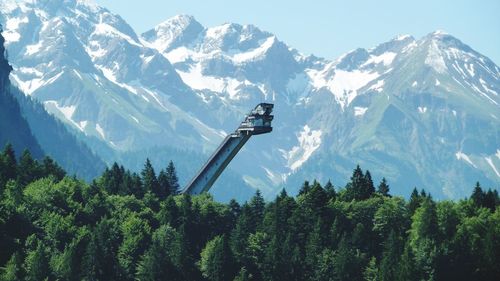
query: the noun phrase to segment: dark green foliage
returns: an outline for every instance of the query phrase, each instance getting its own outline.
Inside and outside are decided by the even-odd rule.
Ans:
[[[166,173],[165,171],[161,170],[158,176],[158,181],[159,189],[157,195],[160,199],[165,199],[167,196],[172,194],[172,189]]]
[[[307,193],[310,189],[309,181],[305,181],[301,187],[299,191],[299,195],[301,195]]]
[[[182,280],[181,272],[179,272],[180,260],[180,238],[177,232],[173,228],[168,225],[163,225],[154,232],[151,245],[142,257],[138,265],[136,276],[136,280],[148,280],[152,281],[157,280]]]
[[[1,179],[0,183],[4,184],[9,180],[13,180],[17,178],[18,172],[17,162],[16,158],[15,153],[11,144],[7,144],[4,149],[0,159],[1,160],[1,164],[2,170],[0,173]]]
[[[471,197],[472,200],[477,207],[481,207],[491,209],[489,210],[494,211],[496,207],[500,202],[498,200],[498,194],[497,190],[492,191],[490,188],[487,192],[483,191],[481,187],[479,182],[477,182],[472,194]]]
[[[390,196],[389,191],[389,186],[385,178],[383,178],[378,187],[377,192],[382,195],[385,196]]]
[[[146,159],[146,161],[143,169],[141,172],[142,181],[143,185],[143,190],[144,194],[139,195],[142,196],[147,192],[152,192],[157,196],[161,194],[160,190],[160,186],[153,167],[152,166],[149,159]]]
[[[490,190],[485,193],[478,184],[470,200],[436,202],[424,191],[414,190],[409,202],[400,197],[391,197],[380,189],[374,192],[370,174],[357,167],[348,186],[337,194],[330,182],[323,187],[317,182],[304,184],[303,192],[294,199],[283,190],[272,202],[266,202],[258,190],[249,201],[240,205],[234,200],[226,204],[216,203],[208,193],[197,196],[167,194],[155,191],[155,175],[153,167],[147,161],[141,176],[131,173],[117,164],[106,170],[101,177],[90,184],[65,176],[65,172],[52,160],[47,158],[40,163],[25,151],[19,160],[8,146],[0,155],[2,162],[0,172],[4,182],[0,195],[0,280],[260,280],[496,280],[500,273],[500,214],[498,193]]]
[[[66,173],[53,159],[48,156],[46,156],[42,161],[42,175],[46,176],[49,175],[53,176],[58,180],[62,180],[66,174]]]
[[[226,236],[216,236],[213,240],[209,241],[201,253],[201,258],[199,264],[202,275],[209,280],[218,281],[233,280],[235,274],[234,267],[234,261]]]
[[[354,171],[351,177],[351,181],[347,184],[345,190],[343,194],[343,200],[347,201],[356,200],[364,200],[370,198],[375,191],[374,185],[371,176],[370,172],[368,171],[364,174],[361,169],[359,164]]]
[[[46,248],[42,241],[38,241],[36,248],[33,250],[28,252],[24,264],[24,268],[26,272],[26,281],[37,281],[41,280],[50,279],[51,275],[51,271],[49,267],[49,262],[48,253]]]
[[[26,185],[36,179],[40,178],[42,172],[42,168],[39,164],[37,160],[33,159],[30,152],[28,150],[24,150],[19,160],[18,180],[22,185]]]
[[[23,261],[21,256],[19,252],[15,252],[6,264],[4,268],[3,267],[0,273],[0,280],[5,281],[13,281],[22,280],[24,276],[24,272],[22,267]]]
[[[325,192],[326,192],[329,199],[335,199],[337,196],[335,189],[333,185],[330,180],[325,184],[324,188]]]
[[[412,215],[414,214],[415,210],[419,207],[421,202],[419,193],[418,192],[416,187],[415,187],[412,192],[410,196],[410,198],[408,204],[409,213]]]
[[[348,242],[348,238],[344,236],[341,240],[337,249],[334,255],[333,262],[334,280],[362,280],[362,276],[363,272],[362,268],[363,260],[365,259],[364,254],[354,247]]]
[[[165,192],[169,194],[176,194],[179,190],[179,186],[177,174],[175,167],[172,161],[170,161],[167,167],[165,172],[166,180],[168,183],[168,187],[170,190]]]

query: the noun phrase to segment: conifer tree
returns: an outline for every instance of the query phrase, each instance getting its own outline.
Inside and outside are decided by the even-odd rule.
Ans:
[[[351,177],[351,181],[347,184],[343,196],[343,201],[360,200],[364,200],[369,198],[373,194],[374,190],[373,182],[371,178],[371,174],[367,171],[368,175],[364,174],[359,165],[355,168]]]
[[[305,194],[308,193],[311,187],[310,186],[309,181],[305,180],[299,191],[299,195]]]
[[[169,194],[177,194],[180,188],[178,181],[177,173],[173,162],[171,161],[170,161],[166,169],[166,176],[170,190]]]
[[[42,175],[47,176],[51,175],[55,177],[58,181],[62,180],[66,174],[66,173],[53,159],[48,156],[47,156],[43,158],[41,166],[42,166]]]
[[[160,199],[164,199],[171,194],[172,194],[172,189],[173,189],[170,185],[170,181],[168,180],[167,173],[163,170],[161,170],[158,176],[158,180],[160,191],[160,192],[158,195]]]
[[[498,191],[496,190],[487,189],[489,190],[485,193],[483,201],[483,207],[490,209],[491,212],[495,211],[496,207],[499,204]]]
[[[482,206],[485,198],[485,194],[481,187],[479,182],[476,182],[476,184],[474,188],[471,196],[471,200],[473,201],[476,206]]]
[[[329,199],[335,199],[337,195],[334,187],[330,180],[327,180],[329,181],[325,184],[324,189]]]
[[[373,181],[371,175],[371,173],[367,170],[365,173],[363,186],[362,199],[367,199],[371,197],[374,192],[375,194],[375,189]]]
[[[408,206],[409,214],[412,215],[413,215],[416,210],[420,205],[420,196],[418,192],[416,187],[415,186],[410,196],[409,203],[408,201]]]
[[[157,194],[157,197],[160,192],[159,184],[153,168],[149,159],[146,159],[146,161],[143,170],[141,171],[141,175],[144,193],[147,192],[153,192],[156,196]]]
[[[24,186],[33,181],[41,177],[41,168],[39,164],[36,160],[32,158],[31,154],[28,150],[24,150],[20,158],[19,163],[19,170],[18,177],[20,184]]]
[[[120,194],[120,190],[124,180],[124,170],[122,166],[122,168],[115,162],[111,167],[111,169],[106,168],[102,176],[103,184],[104,187],[109,193],[114,194]]]
[[[2,171],[3,173],[2,178],[6,181],[12,179],[16,179],[17,177],[17,162],[16,158],[15,153],[11,144],[9,142],[5,147],[3,153],[2,152],[3,167]]]
[[[388,185],[386,180],[384,176],[381,181],[378,187],[377,192],[382,195],[388,197],[390,197],[389,190],[389,185]]]
[[[264,213],[265,204],[264,199],[261,194],[259,189],[257,190],[255,194],[251,199],[249,203],[249,216],[251,228],[250,231],[253,232],[259,228],[262,222],[263,217]]]

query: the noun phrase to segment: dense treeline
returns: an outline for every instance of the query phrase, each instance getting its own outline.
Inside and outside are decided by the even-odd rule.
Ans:
[[[389,184],[384,180],[375,188],[369,172],[356,168],[349,183],[343,188],[337,189],[329,182],[322,186],[317,182],[304,183],[297,198],[289,197],[284,190],[271,202],[265,202],[259,192],[247,202],[240,205],[234,200],[226,204],[214,202],[209,194],[197,196],[174,195],[179,188],[174,164],[170,163],[157,174],[148,160],[140,174],[132,173],[115,164],[90,184],[67,175],[50,157],[36,162],[26,150],[18,160],[8,145],[0,155],[0,280],[495,280],[500,274],[500,213],[498,191],[485,191],[477,184],[471,197],[458,202],[446,201],[435,202],[425,191],[414,190],[409,200],[389,195]]]

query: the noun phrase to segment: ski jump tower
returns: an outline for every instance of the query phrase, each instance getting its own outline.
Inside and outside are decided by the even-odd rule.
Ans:
[[[271,122],[275,116],[271,115],[274,105],[269,103],[260,103],[248,114],[243,122],[239,126],[234,133],[229,134],[223,141],[200,170],[181,192],[193,195],[202,193],[208,191],[216,180],[234,157],[252,135],[257,135],[272,132]]]

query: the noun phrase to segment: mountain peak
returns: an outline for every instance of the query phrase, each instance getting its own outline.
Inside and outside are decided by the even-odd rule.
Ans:
[[[445,45],[449,45],[449,43],[453,43],[456,45],[466,45],[460,41],[460,40],[449,33],[446,32],[441,30],[437,30],[433,32],[428,34],[424,37],[424,40],[432,40],[440,42],[444,42],[448,44]]]
[[[171,50],[181,45],[188,44],[193,40],[197,38],[200,33],[205,29],[192,15],[177,15],[161,23],[152,29],[146,32],[141,35],[145,40],[149,42],[157,49],[163,52]]]
[[[397,36],[391,41],[402,41],[410,39],[414,40],[413,36],[412,36],[408,34],[402,34]]]
[[[183,14],[179,14],[179,15],[174,16],[164,21],[156,26],[155,29],[167,28],[173,26],[186,27],[193,24],[196,25],[201,25],[195,18],[194,16],[190,15]]]
[[[450,34],[443,30],[439,30],[439,29],[431,33],[432,36],[441,36],[450,35]]]
[[[438,49],[443,51],[447,53],[451,52],[457,55],[457,50],[463,53],[467,57],[480,57],[481,55],[479,54],[470,47],[457,38],[450,34],[441,30],[437,30],[437,31],[430,33],[423,38],[424,45],[428,45],[430,49]],[[459,59],[456,56],[455,59]]]

